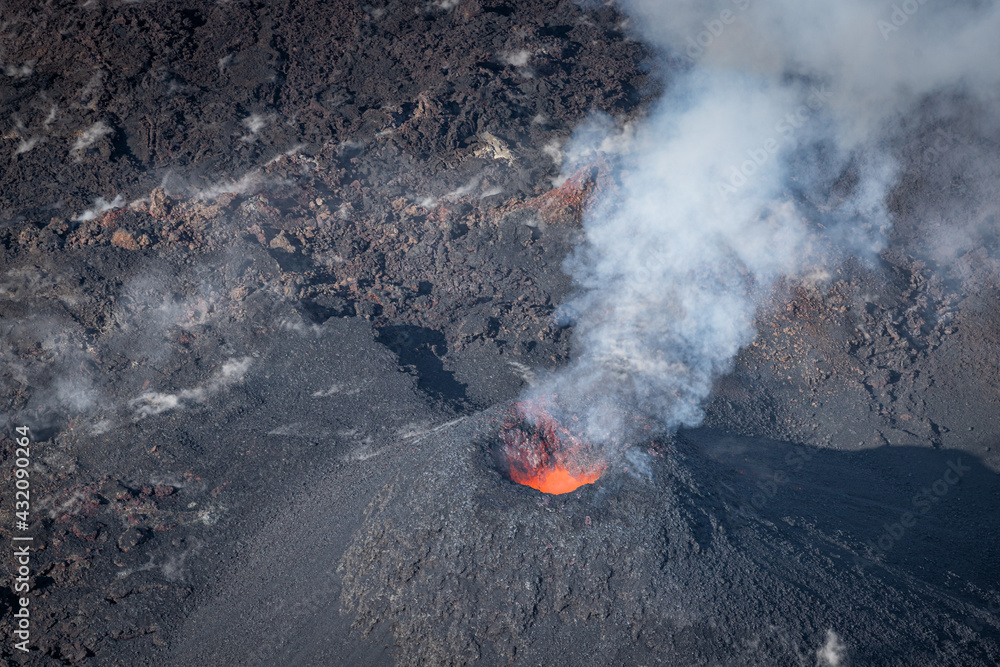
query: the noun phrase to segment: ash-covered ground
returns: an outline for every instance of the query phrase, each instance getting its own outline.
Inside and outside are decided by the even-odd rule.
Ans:
[[[610,4],[548,0],[525,2],[97,2],[6,7],[0,20],[0,337],[2,421],[0,539],[32,535],[29,654],[15,649],[18,601],[13,575],[0,582],[0,656],[10,664],[189,665],[543,664],[548,665],[987,665],[1000,663],[1000,456],[1000,240],[996,219],[958,215],[962,198],[987,202],[990,178],[962,156],[997,148],[954,100],[949,113],[912,117],[888,205],[894,224],[877,257],[841,260],[821,277],[785,280],[757,306],[757,337],[715,383],[703,427],[632,441],[597,483],[550,497],[507,480],[492,454],[500,415],[521,393],[574,358],[574,329],[556,310],[573,290],[562,261],[581,242],[587,205],[621,186],[611,158],[597,151],[566,172],[572,133],[597,110],[626,125],[640,121],[671,81],[671,66],[634,35],[634,21]],[[15,427],[31,427],[31,529],[15,531]],[[18,565],[5,545],[8,573]]]

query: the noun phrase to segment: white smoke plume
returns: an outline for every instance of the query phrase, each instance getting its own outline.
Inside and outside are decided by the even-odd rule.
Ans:
[[[103,137],[114,132],[112,128],[108,127],[105,123],[99,121],[80,133],[76,139],[71,149],[71,153],[76,154],[79,160],[79,153],[95,143]]]
[[[182,409],[193,403],[203,403],[213,395],[241,381],[249,368],[251,360],[248,356],[243,358],[227,360],[219,371],[203,384],[174,393],[147,391],[130,401],[130,405],[134,410],[134,419],[138,420],[165,412]]]
[[[37,315],[0,318],[0,395],[3,399],[3,408],[0,412],[0,429],[20,420],[29,423],[33,429],[42,430],[53,424],[88,411],[105,398],[94,382],[91,367],[93,356],[81,327],[64,325],[57,317]],[[39,272],[29,276],[27,270],[17,277],[11,270],[0,285],[0,297],[11,302],[24,301],[43,303],[49,299],[50,281]]]
[[[85,210],[73,218],[74,221],[81,222],[89,221],[98,218],[105,212],[123,207],[124,201],[121,195],[116,195],[110,202],[102,197],[97,197],[94,201],[94,206],[90,209]]]
[[[844,659],[846,648],[844,644],[833,630],[828,630],[826,636],[826,641],[816,652],[817,661],[816,663],[817,667],[841,667],[845,664]]]
[[[898,146],[907,140],[901,128],[933,99],[943,97],[988,110],[998,94],[1000,13],[995,2],[936,4],[914,0],[899,5],[904,21],[888,2],[851,0],[835,3],[789,0],[756,3],[749,0],[632,0],[624,4],[641,36],[663,52],[667,93],[641,122],[620,129],[608,118],[596,118],[581,128],[565,151],[564,175],[599,157],[615,165],[615,184],[585,215],[586,240],[566,262],[578,290],[562,309],[574,326],[574,361],[530,390],[533,396],[558,396],[563,410],[579,417],[586,437],[609,446],[627,437],[636,411],[656,417],[664,430],[699,424],[715,378],[729,370],[738,350],[753,340],[756,306],[780,277],[812,274],[848,254],[870,260],[883,247],[891,218],[884,203],[899,174]]]

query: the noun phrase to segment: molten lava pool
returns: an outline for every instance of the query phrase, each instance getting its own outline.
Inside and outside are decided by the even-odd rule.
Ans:
[[[532,487],[544,493],[553,494],[564,494],[575,490],[581,486],[595,482],[601,477],[602,470],[575,475],[559,465],[551,468],[529,473],[523,473],[512,468],[511,473],[511,479],[520,484]]]
[[[571,492],[582,486],[597,481],[605,470],[604,460],[595,455],[595,449],[582,439],[560,424],[550,413],[545,402],[538,400],[517,403],[505,419],[501,436],[504,443],[503,453],[509,465],[509,477],[514,482],[531,487],[546,494],[562,494]]]

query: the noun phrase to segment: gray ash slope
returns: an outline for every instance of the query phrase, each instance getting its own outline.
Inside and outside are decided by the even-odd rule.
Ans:
[[[976,596],[991,595],[998,546],[995,532],[963,537],[941,515],[921,518],[884,562],[874,562],[864,542],[864,516],[873,510],[916,511],[899,502],[901,486],[931,484],[955,456],[907,448],[860,453],[841,453],[698,431],[633,449],[596,483],[564,496],[549,496],[509,482],[496,470],[488,448],[496,433],[499,410],[455,426],[421,453],[424,464],[396,475],[366,510],[366,522],[341,560],[345,610],[358,615],[354,626],[367,633],[383,624],[392,630],[399,664],[614,664],[815,665],[832,632],[843,644],[841,664],[930,665],[995,663],[1000,655],[1000,623],[986,611],[1000,601]],[[963,501],[975,508],[961,521],[966,528],[987,524],[997,511],[996,474],[967,458],[960,462]],[[776,475],[783,488],[756,499]],[[983,554],[974,566],[955,553]]]
[[[28,351],[23,363],[5,370],[28,375],[32,386],[9,397],[22,407],[10,417],[33,428],[34,537],[41,548],[34,554],[33,613],[36,652],[25,660],[8,646],[3,657],[15,664],[163,664],[168,637],[176,637],[185,617],[228,584],[259,533],[327,472],[386,457],[384,445],[454,414],[419,391],[414,377],[400,371],[397,356],[376,340],[376,331],[364,320],[334,318],[322,325],[313,324],[290,304],[261,293],[241,301],[239,308],[208,308],[211,298],[183,268],[168,262],[161,264],[156,293],[166,284],[178,302],[166,294],[160,305],[138,300],[115,312],[117,323],[103,336],[91,336],[82,323],[63,320],[58,305],[38,298],[16,341]],[[45,272],[56,284],[70,286],[80,265],[69,262]],[[365,497],[368,470],[360,470],[343,489],[351,496]],[[93,403],[72,410],[60,394],[72,390]],[[50,336],[63,348],[49,359],[35,359]],[[256,267],[266,272],[274,261],[261,251]],[[233,285],[221,270],[213,284],[220,290]],[[16,602],[8,587],[2,601],[8,611]],[[162,308],[181,319],[158,320]],[[68,385],[45,381],[48,371]],[[225,627],[239,623],[233,617],[224,617]]]

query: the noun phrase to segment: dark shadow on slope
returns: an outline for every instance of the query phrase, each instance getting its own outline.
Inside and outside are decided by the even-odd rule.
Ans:
[[[444,369],[442,358],[447,352],[447,342],[442,332],[423,327],[407,325],[381,327],[376,340],[398,355],[400,364],[418,377],[418,388],[439,399],[463,405],[467,403],[466,385],[457,381],[452,372]]]
[[[852,545],[860,554],[849,566],[865,571],[887,570],[915,578],[964,598],[968,603],[1000,612],[1000,585],[995,574],[1000,570],[1000,534],[995,517],[1000,516],[1000,477],[975,456],[959,451],[907,446],[887,446],[861,451],[845,451],[728,435],[705,429],[681,432],[680,441],[699,449],[705,469],[703,479],[736,510],[730,513],[732,529],[759,519],[813,542],[818,538]],[[971,593],[977,588],[983,595]]]

